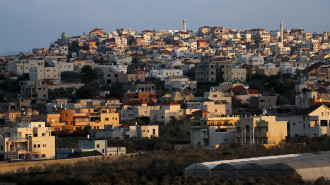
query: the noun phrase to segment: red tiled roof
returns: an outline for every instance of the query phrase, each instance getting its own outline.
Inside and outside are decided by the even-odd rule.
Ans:
[[[125,102],[124,105],[140,105],[141,103],[141,101],[137,100],[133,100],[131,101]]]
[[[316,91],[321,92],[327,92],[325,88],[323,87],[318,88]]]
[[[200,39],[200,40],[197,41],[199,42],[208,42],[205,40]]]
[[[259,91],[255,89],[249,89],[251,88],[247,89],[248,93],[251,94],[259,94]]]
[[[172,55],[172,52],[168,50],[162,50],[162,54],[171,55]]]
[[[192,112],[193,114],[206,113],[211,113],[205,110],[199,110],[197,111]]]
[[[253,66],[246,64],[244,64],[240,67],[248,69],[255,68]]]
[[[120,100],[117,98],[107,98],[107,100]]]
[[[126,124],[123,124],[119,127],[125,128],[129,128],[130,125]]]
[[[188,34],[188,32],[180,31],[176,33],[183,34]]]
[[[235,88],[230,88],[226,91],[233,91],[237,93],[239,93],[247,90],[242,86],[238,85],[238,86],[233,87]]]

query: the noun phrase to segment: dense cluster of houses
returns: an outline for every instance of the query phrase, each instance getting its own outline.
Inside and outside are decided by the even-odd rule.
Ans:
[[[119,139],[134,138],[148,138],[159,137],[159,124],[180,123],[180,132],[190,134],[191,144],[212,147],[230,143],[274,145],[290,137],[302,136],[307,137],[329,136],[330,126],[330,76],[329,62],[330,56],[330,44],[329,33],[325,32],[321,34],[307,33],[302,29],[284,30],[282,22],[279,30],[267,31],[263,29],[241,30],[204,26],[196,30],[187,30],[185,20],[183,30],[169,30],[165,31],[145,30],[140,33],[131,29],[118,29],[109,33],[99,27],[86,34],[70,37],[65,33],[47,48],[35,48],[32,53],[22,53],[18,55],[0,57],[0,75],[14,80],[18,77],[29,76],[20,81],[20,93],[16,99],[8,99],[0,105],[0,118],[4,120],[3,127],[0,131],[0,160],[9,158],[38,160],[43,159],[55,159],[55,136],[60,137],[72,135],[85,135],[89,133],[91,137],[100,139],[115,138]],[[63,72],[80,73],[85,66],[89,66],[96,74],[95,83],[99,86],[121,84],[124,93],[121,98],[111,97],[111,91],[100,91],[98,96],[88,99],[79,99],[73,102],[66,98],[49,99],[49,91],[57,89],[80,88],[86,84],[62,81],[61,76]],[[287,75],[296,75],[295,88],[295,102],[281,107],[277,106],[278,95],[274,94],[264,94],[260,90],[249,87],[247,81],[250,76],[256,74],[262,76]],[[98,151],[101,155],[126,153],[125,149],[115,148],[117,152],[109,152],[104,140],[100,140],[102,147],[98,141],[81,141],[80,145],[90,147],[58,151],[58,158],[73,156],[77,153]],[[261,110],[261,115],[243,113],[234,108],[234,100]],[[157,85],[149,79],[156,79],[164,83],[162,89],[156,89]],[[200,84],[214,84],[208,89],[200,89]],[[41,104],[45,105],[45,111],[41,112],[36,107]],[[141,125],[136,120],[147,120]],[[195,94],[198,89],[204,94]]]

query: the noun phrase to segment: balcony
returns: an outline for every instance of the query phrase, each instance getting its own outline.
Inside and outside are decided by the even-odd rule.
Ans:
[[[65,123],[63,121],[62,123],[60,122],[56,123],[51,123],[51,127],[60,126],[65,126]]]
[[[26,154],[31,152],[29,151],[28,150],[27,152],[26,147],[20,147],[22,148],[17,148],[11,149],[6,152],[9,154]]]
[[[9,137],[9,142],[27,142],[28,140],[28,138],[20,137]]]

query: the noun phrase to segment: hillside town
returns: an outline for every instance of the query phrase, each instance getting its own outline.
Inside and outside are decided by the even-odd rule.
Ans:
[[[273,31],[257,28],[249,30],[228,29],[221,26],[203,26],[195,30],[188,29],[187,21],[183,20],[183,30],[144,30],[140,32],[130,29],[119,28],[108,33],[100,27],[78,36],[69,36],[64,31],[49,47],[35,48],[30,52],[0,57],[0,160],[38,160],[71,158],[106,155],[122,155],[144,149],[136,147],[131,151],[124,143],[111,145],[111,141],[172,139],[176,138],[179,142],[173,142],[173,148],[179,150],[190,145],[210,149],[216,149],[229,144],[274,146],[295,138],[306,138],[329,137],[330,129],[330,32],[318,33],[306,33],[303,28],[285,28],[283,21]],[[57,144],[62,140],[68,141],[73,138],[79,138],[74,148]]]

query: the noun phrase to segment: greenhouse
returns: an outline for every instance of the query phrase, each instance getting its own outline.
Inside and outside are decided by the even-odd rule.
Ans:
[[[217,161],[211,162],[197,163],[191,165],[185,169],[185,176],[202,177],[208,180],[215,175],[225,179],[230,178],[234,180],[240,176],[249,177],[263,177],[267,178],[279,176],[296,175],[300,175],[303,180],[309,180],[313,181],[317,179],[322,176],[327,179],[330,179],[330,151],[325,152],[308,153],[296,154],[292,154],[275,156],[271,156],[251,158]]]

